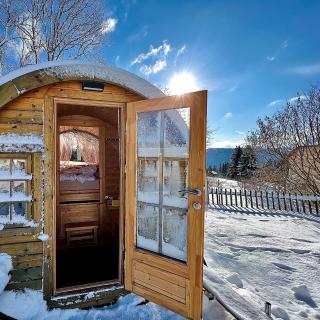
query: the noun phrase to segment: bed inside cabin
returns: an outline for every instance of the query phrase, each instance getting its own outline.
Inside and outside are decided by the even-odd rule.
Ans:
[[[56,233],[56,287],[58,291],[69,291],[74,288],[115,282],[119,282],[121,275],[120,258],[119,254],[120,200],[120,109],[112,107],[78,106],[71,104],[58,104],[57,138],[57,167],[56,184],[57,188]]]

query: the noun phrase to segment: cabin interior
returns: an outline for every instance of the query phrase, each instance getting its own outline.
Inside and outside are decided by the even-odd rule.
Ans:
[[[121,189],[121,146],[120,142],[121,132],[121,108],[115,106],[109,107],[99,106],[77,105],[70,103],[58,103],[57,108],[56,147],[56,286],[56,292],[70,291],[78,288],[117,283],[121,281],[122,268],[120,219]]]

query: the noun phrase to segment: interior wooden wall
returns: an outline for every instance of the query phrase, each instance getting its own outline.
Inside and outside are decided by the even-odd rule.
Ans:
[[[0,133],[39,134],[44,134],[44,102],[47,95],[53,97],[96,100],[97,101],[114,102],[124,103],[143,99],[142,97],[121,87],[114,85],[106,84],[104,92],[82,91],[81,82],[62,82],[57,84],[43,87],[26,93],[8,104],[0,110]],[[13,258],[14,269],[12,278],[7,288],[12,289],[32,288],[37,289],[41,289],[42,285],[42,268],[44,248],[42,242],[36,238],[42,228],[40,216],[41,206],[36,206],[35,216],[41,228],[18,228],[7,230],[5,229],[0,231],[0,252],[4,252],[10,254]],[[117,196],[118,192],[115,187],[115,181],[118,177],[120,173],[119,168],[115,159],[118,154],[114,153],[108,156],[110,161],[106,168],[108,173],[114,170],[118,175],[107,177],[108,192]],[[52,181],[44,181],[47,185],[44,195],[46,199],[51,199],[54,192]],[[34,188],[40,190],[43,182],[43,176],[38,179],[34,178]],[[46,260],[45,270],[52,270],[52,257],[48,256]],[[46,248],[52,248],[54,239],[49,239],[46,243]],[[113,142],[107,142],[107,150]],[[39,166],[35,169],[42,173],[41,168]],[[49,212],[44,212],[44,216],[52,214]],[[45,203],[45,209],[51,207]],[[45,216],[43,221],[50,221]],[[52,287],[51,283],[44,286]]]

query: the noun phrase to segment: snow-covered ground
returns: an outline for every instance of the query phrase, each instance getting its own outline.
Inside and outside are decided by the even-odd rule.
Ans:
[[[263,315],[265,301],[272,303],[272,317],[283,319],[320,319],[320,218],[287,213],[255,211],[237,212],[226,210],[217,207],[207,211],[206,215],[205,238],[205,257],[208,267],[206,271],[205,281],[207,285],[211,286],[224,302],[245,318],[258,319],[258,316],[252,317],[254,313]]]
[[[320,217],[315,217],[291,213],[258,211],[251,210],[238,212],[216,206],[209,209],[206,214],[205,235],[205,258],[208,266],[205,270],[204,282],[206,287],[214,291],[217,297],[241,319],[255,320],[268,319],[264,313],[264,307],[266,300],[272,304],[272,317],[286,320],[293,319],[309,319],[320,320]],[[140,319],[174,320],[183,318],[153,303],[138,305],[144,299],[133,294],[120,299],[115,305],[85,310],[66,310],[56,309],[49,312],[45,303],[42,298],[42,292],[29,290],[23,293],[1,291],[9,280],[8,273],[12,267],[10,257],[0,254],[0,312],[7,314],[18,319]],[[204,295],[203,314],[203,320],[229,320],[233,319],[216,300],[210,301]]]
[[[88,310],[72,309],[67,310],[63,309],[56,309],[49,311],[46,303],[43,299],[43,292],[26,289],[25,291],[3,291],[10,278],[9,272],[12,270],[12,261],[10,256],[2,253],[0,256],[0,318],[2,313],[19,320],[52,320],[56,319],[65,320],[86,320],[95,319],[104,320],[102,319],[115,320],[179,320],[184,318],[154,303],[140,304],[145,300],[133,293],[119,299],[114,305],[97,308],[92,308]],[[204,295],[203,308],[203,320],[231,320],[233,319],[216,300],[211,301]]]

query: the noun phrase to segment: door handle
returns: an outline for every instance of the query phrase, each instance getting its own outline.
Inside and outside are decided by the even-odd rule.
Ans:
[[[182,195],[188,194],[192,194],[197,196],[201,196],[202,193],[200,189],[188,189],[190,188],[186,189],[180,190],[177,192],[182,193]]]

